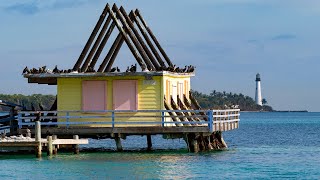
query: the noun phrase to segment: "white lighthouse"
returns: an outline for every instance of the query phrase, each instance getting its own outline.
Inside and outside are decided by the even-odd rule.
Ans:
[[[256,75],[256,87],[255,96],[255,100],[256,104],[262,106],[262,102],[261,87],[261,82],[260,75],[258,72]]]

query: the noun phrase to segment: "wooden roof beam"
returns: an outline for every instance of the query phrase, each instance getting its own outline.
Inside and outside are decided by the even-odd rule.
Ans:
[[[145,30],[142,26],[140,22],[137,20],[136,15],[134,12],[135,11],[131,11],[129,15],[133,23],[135,22],[137,25],[141,33],[149,46],[151,50],[155,56],[159,63],[162,68],[165,68],[166,66],[164,62],[156,49],[152,43]]]
[[[98,47],[101,41],[104,36],[109,24],[111,20],[111,18],[112,17],[108,16],[106,21],[103,26],[97,38],[88,55],[81,69],[81,72],[86,72],[86,71],[88,68],[89,63],[90,63],[93,56],[95,54]]]
[[[89,66],[90,67],[93,69],[94,69],[95,65],[99,58],[109,38],[115,26],[115,24],[113,21],[109,28],[106,34],[101,42],[101,44],[100,44],[98,49],[97,50],[97,51],[92,60]]]
[[[141,21],[145,27],[150,36],[160,51],[162,55],[165,59],[169,66],[173,66],[172,62],[171,61],[165,52],[156,38],[149,27],[147,26],[146,22],[143,18],[138,9],[137,10],[136,8],[135,13]]]
[[[144,42],[144,41],[141,37],[139,33],[134,26],[133,22],[131,20],[127,14],[124,8],[121,5],[120,10],[120,11],[123,15],[127,23],[133,32],[136,37],[138,41],[142,47],[144,51],[147,55],[153,65],[156,69],[156,70],[160,70],[160,67],[158,63]]]
[[[121,38],[119,42],[118,42],[114,51],[113,52],[108,64],[107,65],[106,70],[105,68],[104,72],[110,72],[111,69],[116,57],[117,57],[119,51],[124,41],[125,40],[121,37],[123,36],[120,36]]]
[[[112,10],[111,10],[109,5],[107,3],[107,10],[111,16],[111,17],[114,21],[115,22],[118,29],[122,35],[122,36],[127,44],[130,50],[136,59],[138,63],[141,67],[144,66],[145,66],[142,60],[137,53],[130,41],[128,37],[127,36],[126,32],[124,30],[121,26]]]
[[[74,71],[77,71],[80,67],[93,41],[104,20],[107,12],[108,3],[107,3],[101,15],[90,36],[88,40],[79,57],[76,63],[73,68]]]
[[[114,50],[118,48],[118,44],[122,41],[123,43],[124,39],[122,33],[120,32],[117,36],[111,47],[103,61],[100,66],[98,70],[98,72],[103,72],[107,70],[104,70],[107,64],[109,64],[110,59],[113,54],[114,51],[116,51]]]
[[[119,10],[116,5],[115,3],[112,8],[112,9],[116,14],[120,21],[126,29],[127,33],[134,44],[136,48],[140,54],[142,58],[147,66],[147,69],[150,71],[155,70],[155,68],[150,61],[145,52],[141,46],[141,44],[140,44],[132,31],[132,30],[127,23],[123,15]]]

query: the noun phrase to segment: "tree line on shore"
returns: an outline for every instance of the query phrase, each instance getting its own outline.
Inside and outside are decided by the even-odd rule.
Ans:
[[[207,94],[192,90],[192,95],[196,98],[200,105],[204,109],[218,109],[235,108],[239,108],[243,111],[273,111],[272,107],[267,105],[267,101],[263,98],[263,107],[256,104],[253,98],[244,95],[240,93],[239,94],[230,92],[229,93],[225,92],[227,91],[219,92],[215,90],[211,91],[211,93]],[[36,94],[28,95],[16,94],[10,95],[4,94],[0,94],[0,100],[6,101],[25,106],[27,110],[32,110],[32,105],[36,110],[40,110],[41,105],[45,110],[49,110],[57,97],[54,95],[50,95]],[[0,111],[5,111],[10,110],[5,107],[0,107]]]
[[[196,98],[200,105],[203,109],[221,109],[234,108],[238,108],[242,110],[240,111],[273,111],[272,107],[267,105],[267,100],[265,99],[262,100],[262,106],[256,104],[254,99],[241,93],[238,93],[240,94],[230,92],[228,93],[225,91],[221,92],[214,90],[210,92],[212,93],[207,94],[192,90],[191,92],[194,97]]]
[[[36,110],[40,110],[40,106],[41,106],[45,109],[43,110],[49,110],[57,97],[54,95],[32,94],[33,95],[12,94],[0,94],[0,100],[1,100],[13,103],[20,105],[25,106],[27,110],[33,110],[32,105]],[[8,107],[0,106],[0,111],[8,111],[9,109]]]

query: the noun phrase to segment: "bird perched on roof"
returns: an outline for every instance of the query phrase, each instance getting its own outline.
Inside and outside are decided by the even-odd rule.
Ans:
[[[59,73],[60,72],[58,68],[57,69],[57,64],[54,69],[51,71],[54,73]]]
[[[159,71],[165,71],[167,69],[165,65],[161,65],[159,69]]]
[[[42,67],[39,68],[39,73],[46,73],[46,66],[44,66]]]
[[[143,64],[141,66],[142,72],[149,72],[149,71],[146,66],[147,65]]]
[[[173,66],[169,66],[166,70],[171,72],[175,71],[176,67],[175,63]]]
[[[185,73],[187,70],[187,65],[180,71],[183,73]]]
[[[190,73],[194,72],[195,68],[194,66],[190,65],[189,64],[187,71],[189,73]]]
[[[111,72],[115,72],[117,69],[117,67],[113,67],[110,71]]]
[[[86,72],[95,72],[94,68],[90,66],[89,66]]]
[[[29,74],[30,72],[30,71],[27,66],[23,69],[22,75],[23,74]]]
[[[137,68],[137,64],[133,65],[131,65],[130,72],[136,72]]]
[[[30,68],[30,73],[33,74],[38,74],[39,73],[38,69],[34,68],[32,68],[31,70]]]
[[[130,68],[131,67],[127,66],[126,72],[130,72]]]

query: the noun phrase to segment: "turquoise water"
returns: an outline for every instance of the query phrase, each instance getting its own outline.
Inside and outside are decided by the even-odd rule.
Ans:
[[[110,149],[105,152],[83,152],[79,155],[72,155],[68,153],[60,154],[52,158],[44,157],[38,160],[32,155],[0,155],[0,179],[116,179],[120,178],[127,179],[230,179],[284,178],[305,179],[320,179],[320,113],[241,113],[240,129],[224,133],[224,138],[229,146],[229,150],[195,154],[187,152],[184,140],[164,140],[159,136],[153,137],[154,152],[147,152],[141,149],[146,146],[146,137],[129,137],[123,144],[124,148],[130,152],[113,152],[114,144],[113,140],[90,140],[90,145],[81,148],[96,147]]]

